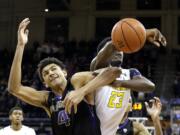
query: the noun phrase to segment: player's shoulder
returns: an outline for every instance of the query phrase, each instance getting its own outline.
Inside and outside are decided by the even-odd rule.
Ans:
[[[24,125],[22,126],[22,130],[25,130],[30,132],[34,132],[36,131],[32,128]]]
[[[130,77],[133,78],[138,76],[142,76],[139,70],[135,68],[130,68]]]
[[[136,68],[130,68],[129,71],[138,71],[138,72],[140,71]]]
[[[5,131],[6,131],[10,130],[10,126],[6,126],[6,127],[0,129],[0,132]]]

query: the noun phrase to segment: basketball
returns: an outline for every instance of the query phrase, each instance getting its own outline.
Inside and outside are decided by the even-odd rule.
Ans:
[[[146,38],[146,32],[145,28],[142,23],[135,19],[131,18],[126,18],[117,22],[114,26],[111,33],[112,42],[116,49],[125,53],[133,53],[139,51],[144,45]]]

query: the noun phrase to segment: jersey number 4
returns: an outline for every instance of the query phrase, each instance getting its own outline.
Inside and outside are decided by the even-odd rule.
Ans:
[[[66,124],[64,125],[69,126],[70,122],[70,119],[66,112],[63,110],[59,112],[58,115],[58,123],[59,125]]]
[[[112,90],[111,95],[109,99],[108,106],[110,108],[121,108],[122,107],[122,103],[124,95],[124,92],[121,92],[113,91]]]

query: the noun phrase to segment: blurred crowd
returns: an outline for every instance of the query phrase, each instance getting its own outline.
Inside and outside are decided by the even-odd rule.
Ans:
[[[175,51],[175,53],[174,53],[176,57],[176,73],[173,85],[172,88],[173,86],[173,91],[176,98],[179,98],[180,96],[180,51]]]

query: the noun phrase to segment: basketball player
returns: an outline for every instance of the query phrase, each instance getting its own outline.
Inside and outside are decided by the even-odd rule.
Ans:
[[[35,106],[43,108],[51,118],[54,135],[99,135],[100,133],[98,122],[95,115],[93,106],[83,101],[78,105],[78,110],[74,109],[75,113],[77,111],[77,113],[75,114],[68,115],[65,111],[63,103],[64,96],[66,95],[68,91],[65,87],[69,84],[66,79],[67,73],[64,64],[60,61],[54,58],[47,58],[41,61],[38,67],[39,76],[41,80],[46,86],[51,88],[52,90],[51,92],[43,90],[42,91],[38,91],[35,89],[21,84],[21,66],[24,49],[27,43],[28,39],[28,31],[27,27],[30,22],[29,18],[26,18],[20,23],[18,31],[18,41],[13,62],[12,65],[8,85],[8,89],[10,93],[17,97],[25,102]],[[86,72],[89,79],[89,75],[92,81],[88,86],[88,89],[96,89],[107,84],[112,82],[120,74],[120,70],[117,68],[106,68],[93,80],[94,76],[91,72]],[[77,81],[73,78],[72,84],[74,85]],[[86,81],[86,78],[77,79]],[[70,111],[72,110],[67,110]]]
[[[121,69],[122,73],[116,80],[116,81],[113,86],[113,88],[108,87],[104,87],[99,90],[96,91],[95,96],[95,100],[96,112],[100,120],[101,125],[101,129],[102,135],[114,135],[116,131],[116,129],[118,122],[117,117],[122,118],[124,114],[127,107],[127,103],[130,96],[130,90],[141,91],[145,92],[152,91],[155,87],[155,85],[147,79],[141,75],[141,73],[136,69]],[[110,38],[105,41],[100,42],[102,43],[99,45],[104,47],[103,48],[101,47],[98,49],[102,48],[98,53],[96,57],[93,60],[90,67],[92,71],[93,70],[109,66],[117,67],[121,68],[121,65],[123,61],[123,53],[115,50],[114,45],[113,45],[111,40]],[[159,30],[155,29],[149,29],[147,30],[146,31],[146,38],[148,42],[152,43],[157,46],[161,46],[159,45],[161,44],[166,47],[166,41],[165,37],[161,34]],[[103,99],[100,97],[104,97]],[[120,107],[117,105],[121,105]]]
[[[129,105],[123,118],[121,122],[122,124],[119,125],[119,128],[116,134],[117,135],[150,135],[149,131],[146,128],[143,124],[133,121],[132,121],[127,118],[128,116],[129,111],[132,111],[132,102],[133,101],[129,102]],[[155,134],[158,135],[163,135],[163,134],[160,122],[159,113],[160,115],[162,105],[159,98],[155,97],[148,103],[146,101],[145,103],[147,111],[151,118],[153,122],[155,129]]]
[[[98,53],[91,63],[91,70],[93,70],[109,66],[114,67],[118,67],[120,68],[122,73],[116,80],[113,84],[113,87],[106,86],[100,89],[95,92],[95,100],[96,112],[100,120],[101,125],[101,129],[102,135],[115,135],[117,130],[117,128],[124,114],[127,107],[127,103],[130,96],[130,90],[142,91],[146,92],[150,92],[154,90],[155,86],[151,81],[142,76],[138,70],[136,69],[122,69],[121,66],[123,59],[123,53],[116,50],[112,44],[111,38],[107,38],[100,43],[98,49]],[[76,103],[76,105],[83,99],[84,95],[85,94],[90,93],[94,90],[92,89],[89,91],[85,91],[80,93],[79,91],[74,91],[68,94],[65,99],[65,105],[68,110],[73,106],[73,103]],[[149,42],[153,43],[158,46],[161,44],[166,45],[166,41],[163,35],[156,29],[151,29],[147,30],[147,38],[146,38]],[[75,90],[77,87],[77,89],[81,87],[80,83],[84,83],[79,81],[79,86],[75,87]],[[81,75],[79,75],[79,78],[81,78]],[[78,76],[78,74],[75,75]]]
[[[121,75],[119,76],[115,82],[112,87],[108,86],[105,86],[95,91],[95,102],[96,112],[100,122],[101,131],[102,135],[115,135],[118,127],[123,117],[125,112],[128,105],[128,100],[130,96],[130,89],[137,90],[135,91],[140,91],[149,92],[153,90],[155,86],[153,83],[141,75],[139,71],[135,69],[121,69]],[[64,102],[69,111],[71,107],[71,106],[74,102],[77,103],[80,97],[81,101],[83,98],[83,96],[90,92],[84,91],[85,94],[80,93],[80,90],[86,90],[86,86],[81,87],[80,83],[78,87],[74,86],[75,89],[79,89],[78,91],[74,91],[69,93],[66,97]],[[122,57],[116,55],[113,60],[117,60],[114,62],[119,62]],[[78,75],[78,73],[76,73],[74,77],[77,76],[82,77],[82,75]],[[82,80],[77,82],[84,84],[83,83],[85,82],[81,82]],[[123,82],[123,84],[122,85],[119,83]],[[116,64],[118,63],[114,63],[112,64]],[[78,80],[77,78],[76,81]],[[94,102],[93,98],[92,99]]]
[[[18,107],[15,107],[11,109],[9,113],[9,117],[11,124],[10,126],[5,127],[0,130],[0,135],[36,135],[35,130],[26,126],[22,124],[23,118],[24,120],[23,112],[22,108]]]

